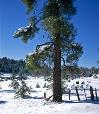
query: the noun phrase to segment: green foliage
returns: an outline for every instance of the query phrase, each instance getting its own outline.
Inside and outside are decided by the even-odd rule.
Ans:
[[[64,46],[62,49],[62,55],[63,53],[65,60],[64,58],[64,62],[68,64],[69,65],[70,63],[70,67],[72,65],[76,65],[78,61],[78,60],[81,56],[83,53],[83,49],[81,45],[77,43],[74,42],[74,40],[70,40],[68,43],[68,39],[67,42],[65,42],[67,41],[63,42],[67,44],[63,44]],[[66,65],[66,64],[65,63],[65,65]]]
[[[44,7],[44,13],[43,17],[45,18],[50,16],[54,16],[57,15],[58,11],[58,8],[60,10],[60,14],[65,15],[66,18],[67,16],[67,18],[71,16],[72,15],[76,14],[76,9],[73,4],[74,0],[48,0],[48,4]]]
[[[75,15],[76,13],[76,7],[75,9],[73,2],[76,0],[58,0],[60,1],[61,11],[62,12],[66,15],[70,16],[71,15]]]
[[[27,98],[27,97],[31,92],[31,87],[30,89],[22,79],[21,84],[16,90],[15,96],[16,98],[20,97],[23,98]]]
[[[14,35],[14,38],[16,38],[20,37],[22,40],[22,41],[26,43],[29,39],[31,39],[36,35],[34,34],[40,30],[37,28],[35,22],[36,24],[36,18],[35,17],[31,17],[30,20],[29,25],[28,26],[19,28],[16,32],[15,30],[13,37]]]
[[[52,57],[53,50],[51,47],[49,50],[49,46],[51,45],[47,46],[48,47],[45,46],[42,50],[41,47],[37,46],[36,51],[30,55],[27,55],[26,58],[26,64],[27,68],[31,69],[33,71],[38,70],[36,69],[40,70],[44,68],[48,59],[48,62],[51,57],[52,59],[51,55]]]
[[[56,36],[55,38],[56,33],[60,33],[61,37],[62,35],[61,39],[60,40],[62,44],[64,40],[68,40],[66,39],[69,38],[75,33],[75,31],[73,26],[68,20],[64,20],[64,18],[55,16],[51,16],[49,17],[44,19],[43,22],[43,23],[45,27],[49,32],[52,36],[52,39],[53,37],[56,41]],[[65,36],[65,39],[63,40],[62,38],[64,38]]]
[[[11,77],[12,81],[10,85],[8,86],[11,87],[15,90],[18,89],[19,85],[19,83],[17,79],[16,80],[17,76],[16,73],[12,73]]]
[[[70,21],[70,17],[75,14],[76,14],[76,9],[74,6],[74,0],[48,0],[44,5],[43,9],[42,7],[43,12],[40,16],[36,18],[36,14],[32,15],[34,16],[30,18],[29,26],[22,28],[15,32],[14,37],[21,37],[21,39],[25,42],[26,42],[30,39],[34,37],[35,33],[39,30],[37,26],[37,24],[40,20],[41,21],[41,26],[39,27],[43,26],[45,30],[47,30],[50,37],[50,39],[53,43],[53,46],[56,41],[61,47],[62,55],[65,59],[65,62],[73,64],[78,61],[78,58],[82,55],[83,51],[82,50],[82,46],[78,44],[74,46],[72,46],[72,44],[76,44],[74,41],[75,39],[76,31],[73,25]],[[48,60],[52,60],[50,61],[53,62],[53,56],[54,54],[53,49],[52,47],[44,49],[42,52],[39,52],[39,48],[37,49],[36,47],[36,51],[32,55],[28,55],[26,58],[27,67],[31,69],[31,70],[39,68],[40,70]],[[27,6],[29,8],[34,10],[33,5],[36,1],[37,0],[23,0],[23,1]],[[59,38],[56,38],[56,34],[59,34]],[[39,20],[37,20],[38,18]]]
[[[8,86],[11,87],[15,90],[18,89],[19,85],[19,82],[15,79],[13,80],[12,80],[11,84]]]
[[[0,72],[5,73],[16,73],[17,74],[20,70],[22,67],[26,73],[27,72],[29,71],[26,71],[25,66],[25,61],[21,60],[17,60],[11,59],[4,57],[2,58],[0,58]]]
[[[28,10],[27,14],[28,13],[31,12],[35,4],[36,0],[22,0],[23,3],[27,6]]]
[[[21,72],[19,77],[22,76],[20,77],[22,78],[18,78],[16,74],[14,72],[11,77],[12,81],[10,85],[8,86],[11,87],[15,90],[15,96],[16,98],[21,97],[22,98],[26,98],[28,94],[29,95],[31,92],[31,88],[27,86],[24,80],[24,77],[21,77],[23,76],[25,76],[21,74],[23,73]],[[20,79],[21,79],[21,80],[20,81]]]
[[[22,80],[26,80],[28,75],[29,74],[31,73],[26,72],[24,68],[22,67],[18,73],[19,78],[17,79]]]
[[[26,64],[27,62],[26,67],[32,70],[33,71],[37,70],[39,68],[40,69],[41,68],[39,64],[38,58],[35,57],[37,56],[32,55],[28,56],[26,58]]]
[[[75,40],[76,30],[73,25],[70,21],[71,17],[76,14],[76,9],[74,6],[74,0],[47,0],[46,2],[44,1],[46,0],[42,1],[44,4],[41,10],[42,14],[41,12],[40,15],[37,15],[37,13],[33,13],[33,16],[37,16],[37,18],[34,18],[32,22],[32,23],[29,24],[29,26],[21,29],[16,32],[15,33],[14,37],[21,37],[22,40],[26,42],[32,37],[34,37],[35,33],[39,30],[37,26],[37,24],[40,20],[40,24],[39,22],[38,27],[42,29],[42,25],[45,31],[47,31],[45,35],[48,35],[49,41],[53,44],[48,47],[41,50],[39,45],[38,47],[37,45],[36,51],[30,55],[27,55],[26,59],[27,67],[31,69],[31,70],[40,69],[46,64],[48,64],[48,61],[51,60],[51,62],[54,63],[54,79],[56,78],[52,84],[51,82],[50,86],[52,88],[53,83],[56,85],[56,87],[54,85],[54,94],[53,99],[56,101],[61,101],[62,96],[61,91],[57,91],[55,90],[57,89],[61,90],[60,89],[61,85],[60,81],[62,80],[57,80],[59,79],[55,77],[57,76],[61,77],[62,76],[58,74],[61,74],[61,60],[63,60],[65,66],[67,64],[72,65],[70,64],[74,65],[77,64],[78,58],[82,55],[83,51],[82,50],[82,46],[74,41]],[[35,0],[23,0],[26,5],[27,5],[28,9],[28,10],[33,11],[37,9],[35,8],[34,10],[33,5]],[[52,64],[51,63],[51,68],[53,68],[53,64]],[[56,95],[55,91],[57,92],[57,94]],[[58,87],[57,85],[58,83],[59,85]],[[58,56],[58,57],[55,56],[59,55]],[[57,83],[55,82],[58,81]],[[45,44],[46,46],[46,43]],[[44,47],[44,44],[43,45]],[[61,58],[63,59],[60,59]]]

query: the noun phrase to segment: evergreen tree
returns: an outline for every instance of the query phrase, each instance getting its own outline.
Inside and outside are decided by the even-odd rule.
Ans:
[[[16,80],[17,74],[13,72],[11,76],[11,80],[12,80],[11,84],[8,86],[11,87],[16,91],[17,88],[18,90],[19,84],[19,83],[17,79]]]
[[[21,85],[16,89],[15,96],[16,98],[20,97],[23,98],[27,98],[28,96],[31,92],[31,88],[27,86],[24,80],[21,80]]]
[[[25,5],[27,6],[28,10],[27,14],[31,13],[32,16],[30,17],[29,21],[29,25],[25,27],[20,28],[14,33],[14,37],[16,38],[19,37],[25,42],[26,42],[34,37],[36,32],[40,32],[39,31],[41,27],[41,30],[43,25],[43,29],[47,32],[45,37],[47,37],[48,35],[49,41],[50,42],[46,42],[43,44],[37,45],[36,50],[34,53],[29,54],[26,58],[27,66],[33,70],[37,68],[42,68],[46,63],[48,64],[49,62],[52,69],[53,67],[53,101],[59,102],[62,101],[61,79],[61,64],[68,65],[75,65],[77,62],[82,53],[82,48],[80,45],[80,44],[74,42],[76,33],[76,31],[73,25],[70,21],[72,16],[76,14],[76,9],[74,6],[74,0],[43,0],[42,2],[44,3],[42,8],[41,9],[41,13],[37,14],[38,13],[37,10],[38,6],[40,8],[37,3],[42,1],[40,0],[22,0]]]
[[[23,98],[27,98],[28,96],[31,92],[31,87],[28,87],[24,80],[24,76],[23,78],[24,75],[21,74],[22,78],[21,76],[21,80],[20,78],[17,78],[17,74],[13,72],[13,73],[11,77],[12,81],[10,85],[8,86],[13,88],[15,92],[15,96],[16,98],[20,97]]]

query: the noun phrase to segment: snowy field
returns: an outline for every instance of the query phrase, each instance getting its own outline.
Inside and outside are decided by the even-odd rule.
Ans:
[[[83,91],[84,90],[79,90],[80,96],[80,101],[77,100],[77,97],[74,90],[71,91],[71,100],[69,100],[68,94],[64,94],[63,97],[63,102],[61,103],[55,103],[48,101],[44,100],[44,92],[46,91],[47,94],[47,98],[48,97],[53,93],[51,93],[45,90],[47,89],[45,88],[43,88],[45,82],[43,78],[30,78],[26,81],[27,85],[32,87],[32,92],[30,96],[32,97],[25,99],[17,98],[19,99],[15,99],[14,97],[14,93],[13,89],[9,87],[10,82],[11,83],[10,79],[9,81],[1,81],[0,84],[0,114],[99,114],[99,101],[91,101],[90,98],[90,94],[89,90],[86,90],[87,102]],[[97,93],[99,98],[99,78],[87,77],[89,78],[83,78],[72,80],[71,81],[67,83],[69,88],[79,80],[79,84],[80,83],[84,81],[86,84],[84,85],[88,85],[88,84],[90,80],[90,85],[94,86],[93,87],[93,88],[97,88]],[[36,84],[39,83],[40,87],[41,88],[36,88]]]

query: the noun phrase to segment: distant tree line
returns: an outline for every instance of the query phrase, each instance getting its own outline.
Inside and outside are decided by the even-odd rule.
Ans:
[[[17,60],[6,58],[8,57],[2,57],[4,58],[0,58],[0,72],[5,73],[17,73],[15,74],[23,73],[27,73],[31,75],[39,77],[40,76],[48,76],[52,73],[52,69],[50,68],[46,65],[41,69],[38,70],[38,69],[34,71],[33,72],[26,68],[26,66],[25,61],[21,59],[22,60]],[[95,74],[99,73],[99,68],[94,67],[90,68],[81,67],[75,66],[77,67],[73,66],[66,66],[62,68],[62,76],[68,79],[69,78],[71,77],[72,78],[80,77],[85,76],[83,77],[92,76],[94,74]]]
[[[3,73],[9,73],[20,74],[18,75],[23,74],[25,74],[39,77],[40,76],[45,76],[50,75],[50,71],[51,71],[49,67],[46,65],[42,68],[38,70],[35,69],[35,71],[32,71],[26,67],[26,65],[25,61],[21,59],[22,60],[17,60],[6,58],[8,57],[2,57],[4,58],[0,58],[0,72]]]
[[[20,70],[25,69],[25,61],[23,60],[18,60],[10,59],[6,57],[2,57],[4,58],[0,58],[0,72],[5,73],[18,73]]]
[[[88,68],[84,67],[72,66],[66,66],[62,68],[62,76],[67,79],[71,78],[75,79],[73,78],[84,77],[91,77],[91,76],[99,74],[99,68],[94,67]]]

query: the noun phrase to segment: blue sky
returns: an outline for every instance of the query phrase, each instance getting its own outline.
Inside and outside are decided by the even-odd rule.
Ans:
[[[26,8],[21,1],[22,0],[0,0],[0,58],[5,56],[9,58],[20,59],[24,59],[27,54],[35,49],[36,44],[40,44],[40,43],[44,42],[42,32],[41,32],[38,34],[37,34],[35,39],[30,41],[26,44],[25,44],[19,39],[17,39],[13,38],[13,32],[22,26],[26,26],[28,22],[28,15],[26,15]],[[82,45],[84,50],[84,54],[82,56],[79,60],[79,66],[83,66],[88,67],[96,66],[97,68],[97,64],[96,62],[99,58],[99,53],[97,50],[99,47],[99,0],[76,0],[75,6],[76,5],[78,11],[76,15],[73,17],[72,21],[77,29],[78,30],[78,34],[76,37],[76,41],[80,42]]]

